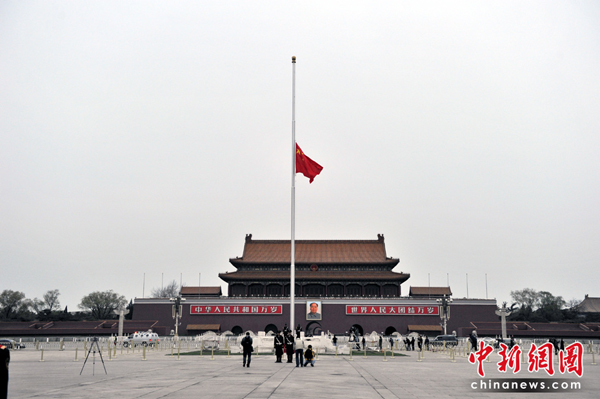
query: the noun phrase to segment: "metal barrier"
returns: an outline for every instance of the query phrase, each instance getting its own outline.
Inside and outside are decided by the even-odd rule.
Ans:
[[[209,336],[187,337],[161,337],[159,343],[151,347],[138,346],[124,347],[121,342],[114,343],[114,337],[99,337],[98,342],[102,351],[106,353],[108,360],[116,360],[117,358],[134,355],[144,360],[148,360],[149,356],[170,350],[173,357],[176,349],[178,361],[182,352],[199,351],[200,356],[204,356],[204,351],[210,351],[211,360],[220,355],[229,357],[233,355],[242,353],[240,336],[214,334]],[[17,350],[32,351],[36,350],[40,352],[40,361],[44,361],[52,352],[67,351],[72,351],[73,361],[78,361],[80,356],[85,356],[93,337],[61,337],[33,338],[18,338],[10,337],[20,344],[26,345],[24,349]],[[355,342],[350,342],[347,337],[337,337],[337,345],[330,344],[331,340],[326,336],[305,338],[308,343],[312,344],[318,355],[349,356],[349,360],[353,360]],[[466,339],[460,338],[456,347],[430,346],[430,351],[445,355],[450,362],[456,362],[457,358],[468,358],[470,346]],[[600,340],[591,340],[564,339],[565,347],[576,341],[584,344],[585,352],[592,364],[596,364],[595,356],[600,354]],[[274,353],[272,342],[273,336],[255,336],[255,356],[270,355]],[[528,352],[532,344],[539,346],[548,342],[548,339],[534,338],[536,339],[515,339],[515,343],[521,347],[521,363],[526,364]],[[385,341],[382,347],[382,361],[388,361],[389,357],[394,358],[396,350],[401,351],[406,349],[403,340],[397,340],[391,344]],[[370,339],[371,346],[365,345],[362,357],[367,357],[367,350],[379,351],[378,343]],[[416,360],[420,362],[425,360],[427,350],[424,345],[421,350],[417,350]],[[493,341],[486,339],[487,343],[494,346]],[[498,354],[499,348],[494,348],[494,353]],[[488,356],[487,362],[491,361]]]

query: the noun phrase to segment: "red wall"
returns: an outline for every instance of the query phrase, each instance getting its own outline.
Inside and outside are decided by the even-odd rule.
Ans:
[[[189,300],[183,303],[183,314],[179,331],[179,335],[187,335],[186,328],[188,324],[219,324],[224,332],[238,326],[244,331],[250,330],[254,332],[265,331],[266,326],[272,324],[279,329],[290,323],[289,302],[284,299],[261,298],[257,299],[223,297],[215,299]],[[383,332],[390,327],[402,334],[408,334],[408,325],[441,325],[440,315],[346,315],[346,305],[380,306],[387,305],[417,305],[438,306],[435,300],[417,300],[403,298],[398,300],[370,299],[338,299],[334,300],[320,299],[322,306],[322,320],[317,321],[324,332],[329,331],[333,334],[344,334],[354,324],[361,325],[364,333]],[[448,333],[459,332],[459,327],[468,326],[471,321],[499,321],[494,312],[497,308],[495,300],[455,300],[450,308],[450,318],[447,328]],[[134,305],[133,320],[158,320],[160,326],[170,326],[174,330],[174,320],[172,316],[172,305],[168,300],[150,299],[136,299]],[[189,311],[192,305],[214,305],[240,306],[283,305],[281,314],[248,315],[244,314],[210,314],[194,315]],[[306,320],[306,297],[295,302],[295,324],[300,324],[305,332],[311,320]]]

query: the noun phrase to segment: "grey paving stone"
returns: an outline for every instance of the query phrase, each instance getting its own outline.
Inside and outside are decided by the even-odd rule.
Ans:
[[[99,357],[90,357],[81,374],[83,360],[80,352],[79,361],[75,362],[73,352],[48,351],[44,353],[44,361],[40,362],[40,352],[32,351],[13,351],[10,369],[9,398],[116,398],[120,399],[137,398],[149,399],[170,398],[243,398],[254,399],[323,398],[332,399],[353,397],[386,399],[403,398],[482,398],[504,399],[540,397],[540,393],[496,393],[470,389],[470,383],[479,381],[475,366],[469,363],[465,357],[457,357],[455,363],[444,353],[428,353],[420,363],[413,352],[406,357],[388,357],[385,363],[381,357],[354,356],[352,361],[346,356],[320,356],[315,367],[296,368],[295,364],[275,363],[272,356],[253,357],[250,369],[242,367],[240,355],[222,356],[183,356],[179,359],[164,352],[149,352],[145,361],[139,353],[120,354],[110,361],[105,357],[106,375]],[[584,374],[581,379],[560,375],[554,377],[581,381],[583,390],[575,392],[548,393],[557,398],[598,398],[600,390],[600,370],[597,365],[591,365],[592,358],[587,354],[584,360]],[[498,373],[495,360],[484,364],[487,378],[546,378],[545,372],[533,374],[527,372],[525,364],[519,375]]]

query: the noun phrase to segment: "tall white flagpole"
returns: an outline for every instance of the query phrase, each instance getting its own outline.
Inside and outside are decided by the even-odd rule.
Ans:
[[[291,253],[290,276],[290,323],[289,328],[294,331],[295,307],[295,188],[296,166],[296,152],[295,129],[295,75],[296,57],[292,56],[292,63],[293,76],[292,89],[292,173],[291,196]]]

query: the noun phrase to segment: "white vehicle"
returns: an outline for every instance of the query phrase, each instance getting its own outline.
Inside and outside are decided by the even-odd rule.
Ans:
[[[158,334],[150,331],[145,332],[136,332],[128,337],[124,338],[123,342],[123,346],[127,348],[132,345],[135,346],[141,345],[144,346],[153,346],[159,344],[159,338]]]

